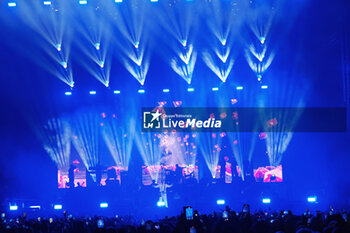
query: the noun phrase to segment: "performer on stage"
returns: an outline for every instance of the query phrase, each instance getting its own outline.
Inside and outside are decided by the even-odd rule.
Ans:
[[[77,167],[73,164],[72,164],[69,169],[68,172],[69,182],[69,186],[70,188],[74,188],[75,184],[74,186],[74,178],[75,180],[74,172]]]

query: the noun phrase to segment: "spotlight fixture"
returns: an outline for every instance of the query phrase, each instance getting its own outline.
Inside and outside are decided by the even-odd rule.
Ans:
[[[94,46],[96,50],[100,50],[100,43],[95,43]]]
[[[316,203],[317,201],[317,197],[315,196],[310,196],[312,197],[308,197],[307,200],[309,203]]]
[[[80,0],[79,3],[81,5],[86,5],[87,4],[87,0]]]
[[[10,211],[14,211],[18,210],[18,206],[15,204],[16,205],[11,205],[10,203],[9,208]]]
[[[62,209],[62,205],[60,204],[55,204],[54,207],[55,210],[61,210]]]
[[[217,205],[224,205],[225,204],[225,200],[221,199],[218,199],[217,201]]]
[[[218,91],[220,89],[218,87],[214,87],[213,86],[212,91]]]
[[[72,92],[65,92],[66,97],[67,96],[71,96],[72,94]]]
[[[165,202],[163,201],[158,201],[157,204],[158,207],[164,207],[165,206]]]
[[[260,82],[262,79],[262,75],[261,74],[257,74],[257,80]]]
[[[47,6],[50,5],[51,5],[51,1],[43,1],[43,4]]]
[[[238,86],[237,85],[236,90],[243,90],[243,86]]]
[[[114,94],[120,94],[122,92],[119,90],[114,90]]]
[[[101,68],[104,68],[104,62],[103,61],[99,61],[98,63]]]
[[[8,2],[8,7],[16,7],[16,2]]]
[[[89,94],[91,95],[95,95],[96,93],[96,91],[90,91]]]
[[[263,85],[262,84],[261,89],[268,89],[268,85]]]
[[[194,88],[188,88],[187,91],[190,92],[194,92]]]
[[[142,59],[140,59],[138,58],[135,63],[139,66],[143,65],[142,64]]]
[[[140,89],[139,88],[138,93],[143,94],[145,93],[145,90],[144,89]]]
[[[263,204],[270,204],[271,203],[271,199],[269,198],[263,198],[262,201]]]
[[[265,36],[264,38],[263,36],[259,38],[261,44],[264,44],[265,42]]]
[[[59,43],[57,44],[55,44],[55,46],[57,50],[57,51],[61,51],[61,44]]]
[[[108,203],[100,203],[100,208],[107,208],[108,207]]]
[[[169,93],[171,91],[168,89],[163,89],[164,94],[165,93]]]
[[[66,68],[67,70],[67,62],[63,61],[62,60],[61,64],[65,70]]]
[[[227,41],[225,38],[222,38],[220,41],[223,46],[225,46]]]

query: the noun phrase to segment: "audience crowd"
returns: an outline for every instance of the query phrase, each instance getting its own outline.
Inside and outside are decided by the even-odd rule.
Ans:
[[[84,232],[89,233],[99,232],[118,233],[161,233],[165,232],[184,233],[271,233],[290,233],[294,232],[303,233],[319,232],[326,233],[350,233],[350,225],[348,219],[349,213],[345,211],[337,212],[333,210],[326,212],[322,212],[318,211],[312,214],[308,209],[301,215],[296,215],[289,211],[274,212],[272,211],[267,212],[261,211],[251,213],[247,204],[240,212],[231,211],[228,207],[222,212],[215,212],[209,215],[201,214],[194,210],[190,216],[186,215],[186,211],[177,217],[167,217],[157,221],[146,220],[137,221],[131,217],[123,217],[117,216],[113,217],[76,217],[69,215],[65,212],[61,217],[28,219],[25,214],[17,218],[11,218],[2,213],[0,227],[0,232],[56,233]]]

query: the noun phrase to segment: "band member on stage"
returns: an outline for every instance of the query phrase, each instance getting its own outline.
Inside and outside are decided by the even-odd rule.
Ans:
[[[74,184],[75,175],[74,177],[74,171],[77,167],[73,164],[72,164],[69,169],[68,172],[69,182],[69,186],[70,188],[74,188],[75,185]]]
[[[177,164],[176,163],[175,178],[175,184],[180,184],[182,183],[183,173],[182,167],[181,167]]]

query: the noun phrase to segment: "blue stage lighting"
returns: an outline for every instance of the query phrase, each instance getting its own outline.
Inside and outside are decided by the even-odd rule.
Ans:
[[[135,63],[139,66],[143,65],[142,64],[142,59],[138,58],[137,59]]]
[[[29,206],[30,209],[40,209],[42,207],[39,205],[32,205],[34,206]]]
[[[152,2],[158,2],[158,0],[149,0]]]
[[[143,94],[145,93],[145,90],[144,89],[140,89],[139,88],[138,93]]]
[[[238,86],[237,85],[236,90],[243,90],[243,86]]]
[[[104,66],[104,62],[103,61],[99,61],[98,63],[101,68],[105,67]]]
[[[114,90],[114,94],[120,94],[122,92],[119,90]]]
[[[96,49],[96,50],[100,50],[100,43],[95,43],[94,46]]]
[[[164,94],[165,93],[169,93],[171,91],[168,89],[163,89]]]
[[[227,40],[224,38],[221,39],[221,43],[224,47],[226,44]]]
[[[115,3],[122,3],[124,1],[122,0],[115,0]]]
[[[66,69],[67,67],[67,62],[63,61],[62,60],[61,65],[64,66],[62,67]]]
[[[224,205],[225,204],[225,200],[221,199],[218,199],[217,201],[217,205]]]
[[[158,201],[157,204],[158,207],[164,207],[165,206],[165,202],[163,201]]]
[[[261,89],[268,89],[268,85],[263,85],[262,84]]]
[[[137,41],[133,43],[135,48],[137,48],[135,49],[139,48],[139,43],[141,42]],[[139,64],[139,66],[140,66],[140,65]]]
[[[43,1],[43,4],[46,5],[51,5],[51,1]]]
[[[194,88],[188,88],[187,91],[190,92],[194,92]]]
[[[16,2],[8,2],[8,7],[16,7]]]
[[[265,43],[265,37],[261,36],[263,37],[260,37],[259,39],[262,45],[263,44]]]
[[[263,198],[262,201],[262,203],[266,204],[270,204],[271,203],[271,199],[269,198]]]
[[[214,87],[213,86],[212,91],[218,91],[220,89],[218,87]]]
[[[55,45],[55,46],[57,50],[57,51],[61,51],[61,44],[59,43]]]
[[[312,197],[308,197],[307,200],[308,202],[313,203],[317,202],[317,197],[315,196],[310,196]]]
[[[72,92],[65,92],[65,95],[68,96],[72,95]]]
[[[261,81],[262,77],[262,75],[261,74],[257,74],[257,78],[259,82]]]
[[[79,3],[81,5],[86,5],[87,4],[87,0],[80,0]]]
[[[18,206],[16,205],[9,205],[9,209],[10,211],[14,211],[18,210]]]
[[[95,95],[96,93],[96,91],[90,91],[89,94],[91,95]]]
[[[108,207],[108,203],[100,203],[100,208],[107,208]]]
[[[62,209],[62,205],[60,204],[55,204],[54,207],[55,210],[61,210]]]

